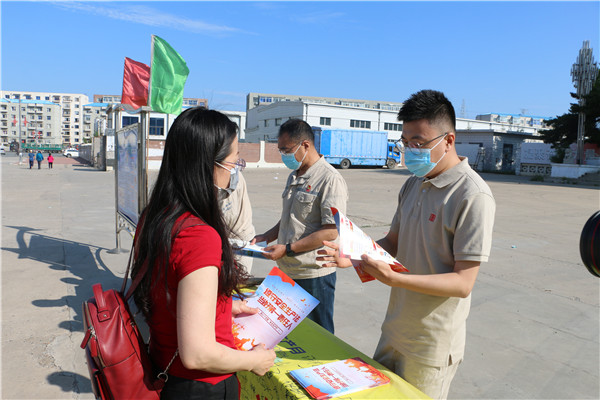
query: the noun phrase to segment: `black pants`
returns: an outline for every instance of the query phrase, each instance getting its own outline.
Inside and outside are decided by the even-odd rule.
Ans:
[[[240,394],[239,382],[235,374],[234,375],[214,385],[209,383],[185,379],[170,375],[164,387],[161,392],[161,400],[235,400],[239,400]]]

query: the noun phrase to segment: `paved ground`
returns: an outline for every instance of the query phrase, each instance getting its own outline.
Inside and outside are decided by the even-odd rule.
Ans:
[[[587,272],[579,256],[579,239],[584,222],[600,207],[599,188],[531,182],[527,177],[483,174],[498,201],[491,261],[483,266],[473,293],[473,305],[469,319],[466,357],[449,392],[452,399],[594,399],[600,398],[599,377],[600,353],[599,344],[600,280]],[[82,338],[81,303],[91,296],[91,284],[100,282],[107,287],[119,286],[127,261],[127,253],[110,253],[115,246],[114,223],[114,176],[112,172],[101,172],[57,154],[53,170],[44,163],[41,170],[31,170],[11,153],[1,157],[2,227],[2,399],[93,399],[80,343]],[[339,271],[335,314],[336,332],[339,337],[370,356],[375,349],[389,294],[388,288],[376,282],[361,284],[352,270]],[[393,214],[398,190],[408,176],[406,170],[352,169],[341,171],[350,188],[349,216],[376,239],[386,233]],[[269,228],[279,219],[281,193],[288,173],[284,170],[245,170],[258,233]],[[254,262],[253,274],[263,277],[273,265],[271,261]],[[132,240],[122,233],[123,247],[128,247]]]

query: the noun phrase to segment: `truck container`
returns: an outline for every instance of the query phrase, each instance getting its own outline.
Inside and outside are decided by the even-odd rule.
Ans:
[[[386,166],[391,169],[395,168],[401,161],[401,155],[394,141],[388,141],[388,133],[384,131],[354,130],[340,129],[323,129],[319,127],[313,127],[313,131],[315,135],[315,146],[318,152],[323,155],[326,161],[343,169],[346,169],[353,165],[362,166]]]

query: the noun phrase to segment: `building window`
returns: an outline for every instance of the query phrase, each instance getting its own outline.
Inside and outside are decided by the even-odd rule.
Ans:
[[[264,120],[264,127],[268,127],[268,120]]]
[[[354,120],[350,120],[350,127],[357,128],[371,129],[371,123],[370,121]]]
[[[331,125],[331,118],[329,117],[320,117],[320,125],[324,125],[329,126]]]
[[[45,100],[48,101],[50,100],[50,97],[49,96],[45,96]]]
[[[388,122],[384,123],[384,130],[391,131],[402,131],[402,124],[398,123],[386,123]]]
[[[161,137],[164,133],[164,118],[152,118],[151,116],[149,126],[149,135],[161,135]]]
[[[138,117],[124,116],[122,118],[122,127],[138,123]]]
[[[275,120],[275,124],[276,126],[280,126],[282,121],[282,118],[276,118]]]

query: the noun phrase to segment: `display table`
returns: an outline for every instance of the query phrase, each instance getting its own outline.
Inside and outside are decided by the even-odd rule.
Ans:
[[[309,319],[304,319],[275,349],[277,356],[275,364],[265,376],[260,377],[250,372],[237,372],[241,387],[241,400],[248,400],[311,399],[311,397],[288,375],[289,371],[318,365],[333,361],[356,357],[360,357],[366,362],[374,366],[390,378],[391,382],[385,385],[339,397],[341,399],[430,399],[426,395],[383,366],[341,340]]]

